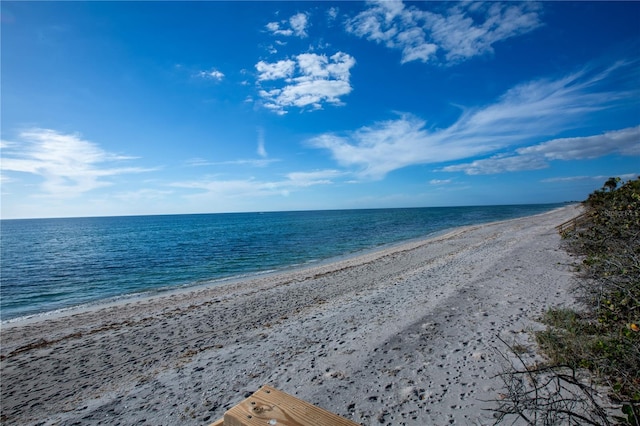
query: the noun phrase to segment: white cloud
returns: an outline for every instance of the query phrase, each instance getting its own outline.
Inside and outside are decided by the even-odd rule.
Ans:
[[[277,22],[270,22],[266,25],[266,29],[273,35],[289,37],[290,36],[295,36],[302,38],[308,37],[307,30],[309,24],[308,15],[305,13],[297,13],[289,18],[288,20],[284,20]]]
[[[453,181],[450,179],[441,180],[437,179],[433,179],[428,182],[432,185],[446,185],[451,183]]]
[[[500,156],[477,160],[466,164],[461,164],[444,167],[441,171],[452,172],[463,172],[470,175],[489,174],[494,174],[517,171],[542,169],[548,167],[551,160],[578,160],[595,158],[615,154],[629,156],[640,156],[640,126],[637,126],[592,136],[556,139],[532,146],[516,149],[516,155]]]
[[[395,120],[385,121],[344,134],[327,133],[316,137],[309,141],[312,146],[329,150],[334,158],[343,166],[358,168],[361,178],[380,179],[391,171],[415,164],[424,164],[454,161],[491,153],[515,145],[521,145],[532,139],[566,130],[581,124],[579,119],[593,112],[615,105],[615,100],[638,95],[631,93],[616,93],[597,90],[598,84],[606,80],[605,76],[616,71],[613,67],[601,72],[579,72],[558,80],[539,80],[519,85],[510,90],[493,104],[480,108],[464,110],[458,120],[447,128],[432,129],[420,118],[406,114]],[[544,160],[522,151],[520,158],[494,157],[467,165],[470,173],[483,173],[488,170],[505,171],[525,168],[530,169],[543,167]],[[621,133],[613,133],[587,141],[592,150],[603,138],[612,141],[624,141],[624,146],[618,149],[622,155],[631,155],[638,150],[636,136],[631,135],[638,130],[627,129]],[[551,154],[558,145],[579,145],[581,141],[552,142],[537,149],[559,157],[559,153]],[[446,171],[461,170],[453,166]]]
[[[602,176],[571,176],[569,177],[560,177],[544,179],[540,182],[548,183],[561,182],[572,182],[589,180],[596,180],[602,178]]]
[[[289,20],[290,25],[293,30],[295,35],[299,37],[307,37],[307,33],[306,31],[308,24],[308,16],[304,13],[299,13],[292,16]]]
[[[343,52],[338,52],[330,57],[312,53],[299,54],[294,60],[283,60],[272,64],[261,61],[256,65],[259,82],[278,80],[284,80],[273,84],[273,88],[259,89],[259,94],[263,99],[265,107],[279,114],[285,114],[288,107],[294,106],[299,108],[310,107],[314,109],[320,109],[324,103],[342,105],[341,97],[350,93],[352,89],[350,82],[350,70],[355,64],[355,58]]]
[[[212,161],[201,158],[192,158],[185,162],[186,166],[193,167],[205,167],[214,166],[235,165],[255,167],[265,167],[273,163],[278,162],[283,160],[272,158],[244,159],[231,160],[225,161]]]
[[[198,190],[199,192],[191,197],[200,199],[214,197],[218,200],[227,199],[254,197],[287,196],[298,189],[318,185],[325,185],[332,184],[336,178],[345,174],[336,170],[321,170],[310,172],[294,172],[287,174],[285,179],[273,181],[261,181],[254,178],[229,180],[207,179],[174,183],[170,186],[181,188]]]
[[[337,7],[332,7],[326,11],[327,15],[327,16],[330,22],[332,22],[336,20],[338,16],[339,10]]]
[[[257,167],[265,167],[272,163],[282,161],[277,159],[268,158],[268,154],[265,145],[265,141],[264,128],[258,126],[257,131],[257,144],[256,153],[261,158],[247,159],[242,159],[223,161],[212,161],[198,157],[190,159],[185,164],[190,167],[203,167],[214,166],[235,165]]]
[[[290,77],[295,71],[296,62],[291,60],[283,60],[273,63],[267,63],[263,61],[258,62],[255,67],[259,73],[258,80],[262,81],[271,80],[284,79]]]
[[[345,174],[337,170],[328,169],[330,170],[324,170],[309,172],[294,172],[287,174],[288,181],[286,181],[287,185],[291,185],[293,187],[306,187],[314,185],[327,184],[333,183],[333,180]]]
[[[506,92],[497,103],[474,113],[469,119],[472,126],[485,126],[489,123],[501,126],[510,126],[517,123],[522,131],[539,133],[540,126],[553,127],[562,122],[567,122],[566,117],[583,115],[607,108],[614,104],[621,99],[637,95],[627,92],[615,92],[597,91],[597,85],[605,80],[609,76],[625,67],[626,63],[621,62],[615,64],[600,72],[586,69],[556,80],[541,79],[518,85]]]
[[[265,195],[274,193],[268,184],[258,182],[253,179],[246,179],[244,180],[202,180],[177,182],[170,185],[174,187],[197,190],[212,195],[230,197],[240,197]]]
[[[640,156],[640,126],[619,130],[606,132],[602,134],[593,136],[555,139],[547,142],[517,150],[518,154],[525,155],[538,155],[550,160],[563,160],[590,159],[612,154],[617,154],[629,156]]]
[[[3,172],[20,172],[41,176],[44,180],[40,188],[46,193],[58,197],[74,197],[86,192],[113,184],[106,178],[119,175],[145,172],[153,170],[136,167],[114,167],[109,164],[135,158],[107,152],[94,143],[83,139],[78,134],[66,134],[47,129],[34,128],[21,132],[18,137],[20,143],[10,144],[11,148],[3,151],[1,165]]]
[[[265,143],[264,130],[262,127],[258,128],[258,140],[257,153],[260,157],[265,158],[268,156],[265,146]]]
[[[541,25],[539,13],[537,5],[529,2],[515,3],[500,3],[494,2],[475,10],[470,9],[477,4],[457,4],[449,9],[445,15],[431,14],[427,19],[432,39],[445,53],[446,60],[456,62],[487,53],[493,52],[493,44],[500,41],[529,32]]]
[[[603,183],[612,176],[599,175],[595,176],[578,176],[562,177],[550,178],[542,180],[542,182],[547,183],[564,182],[587,181],[594,181]],[[631,180],[637,179],[640,175],[636,173],[626,174],[618,175],[623,182]]]
[[[411,6],[407,7],[399,0],[370,2],[365,10],[347,22],[346,29],[357,36],[385,45],[386,47],[402,51],[402,63],[418,60],[424,62],[435,60],[439,51],[442,62],[453,63],[492,52],[495,43],[533,30],[541,25],[537,5],[528,2],[518,3],[491,3],[484,5],[472,2],[456,3],[442,13],[431,12]]]
[[[266,25],[267,30],[271,32],[272,34],[277,35],[290,36],[293,34],[293,30],[289,29],[284,30],[280,28],[280,23],[278,22],[271,22]]]
[[[114,194],[114,198],[118,199],[127,203],[149,202],[150,201],[164,199],[174,193],[171,191],[167,190],[145,189],[140,190],[123,192]]]
[[[208,71],[202,71],[198,72],[197,76],[203,78],[208,79],[212,79],[217,81],[221,81],[225,76],[223,73],[216,69],[212,69]]]
[[[448,172],[463,172],[469,175],[498,174],[508,172],[543,169],[548,167],[548,163],[541,157],[528,155],[522,156],[494,156],[487,159],[476,160],[470,163],[453,165],[442,168],[441,171]]]

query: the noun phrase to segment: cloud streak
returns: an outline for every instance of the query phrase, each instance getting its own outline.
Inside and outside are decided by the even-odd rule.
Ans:
[[[599,85],[606,82],[607,77],[624,69],[626,64],[621,62],[601,71],[584,70],[556,80],[536,80],[519,85],[509,90],[494,103],[483,107],[464,110],[457,121],[447,128],[432,130],[425,121],[413,115],[406,114],[397,119],[381,122],[344,134],[325,133],[308,141],[312,146],[330,151],[334,159],[343,166],[356,168],[361,178],[372,179],[382,179],[388,172],[416,164],[428,164],[454,161],[495,152],[510,146],[525,144],[530,140],[553,134],[580,125],[580,119],[592,113],[614,106],[616,102],[635,96],[630,92],[612,92],[604,90]],[[517,158],[495,158],[479,165],[501,167],[503,171],[526,168],[539,168],[544,166],[544,157],[523,155]],[[566,149],[569,141],[551,143],[536,148],[550,153],[560,143]],[[624,133],[606,135],[618,140],[626,138]],[[588,141],[594,152],[600,140],[594,139]],[[636,152],[637,146],[628,146],[624,152]],[[480,170],[477,162],[475,168]]]
[[[604,182],[608,179],[612,177],[607,175],[598,175],[596,176],[576,176],[562,177],[550,178],[542,180],[541,182],[546,183],[555,183],[587,181]],[[630,174],[626,174],[618,175],[617,177],[621,178],[622,181],[625,181],[637,179],[640,175],[637,173]]]
[[[287,196],[293,191],[312,186],[333,184],[335,180],[346,173],[337,170],[330,169],[308,172],[293,172],[286,174],[285,179],[270,181],[262,181],[254,178],[242,179],[205,179],[171,183],[171,187],[196,190],[197,193],[188,197],[199,198],[231,199],[253,197]]]
[[[591,159],[609,155],[640,156],[640,126],[638,126],[591,136],[555,139],[539,144],[517,149],[514,155],[495,156],[490,158],[477,160],[470,163],[461,164],[444,167],[441,171],[450,172],[463,172],[469,175],[482,175],[509,172],[541,169],[549,167],[549,161],[560,160],[565,161]]]
[[[190,167],[200,167],[233,165],[240,166],[259,167],[257,168],[265,167],[273,163],[279,162],[283,160],[272,158],[266,158],[242,159],[222,161],[212,161],[201,158],[193,158],[186,161],[185,164]]]
[[[258,132],[257,145],[257,154],[263,159],[268,157],[268,154],[265,147],[265,143],[264,128],[260,127],[259,127],[257,131]]]
[[[133,159],[133,157],[119,155],[108,152],[100,148],[97,144],[83,139],[78,134],[64,134],[51,129],[32,128],[19,133],[17,143],[7,143],[7,149],[3,150],[2,165],[3,173],[10,172],[20,172],[39,176],[44,179],[40,189],[48,195],[65,198],[75,197],[87,192],[113,184],[108,178],[120,175],[147,172],[155,169],[135,167],[114,167],[115,163]]]
[[[556,139],[536,145],[524,148],[518,149],[517,153],[521,155],[536,155],[541,156],[548,160],[566,160],[589,159],[601,157],[607,155],[616,154],[626,156],[640,156],[640,126],[638,126],[615,131],[611,131],[598,135],[584,137],[564,138]]]

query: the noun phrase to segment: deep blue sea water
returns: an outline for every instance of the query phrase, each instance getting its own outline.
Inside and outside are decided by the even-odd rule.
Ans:
[[[559,204],[498,206],[284,212],[153,216],[47,219],[4,220],[0,221],[0,319],[6,320],[134,294],[154,292],[288,268],[351,254],[381,246],[421,237],[451,228],[536,214],[563,206]]]

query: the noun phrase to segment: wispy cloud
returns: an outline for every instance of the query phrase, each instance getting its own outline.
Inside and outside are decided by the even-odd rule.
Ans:
[[[342,105],[341,97],[350,93],[352,89],[350,82],[350,70],[355,64],[355,59],[347,53],[339,52],[329,57],[322,54],[306,53],[296,56],[294,60],[289,59],[271,63],[261,61],[256,64],[258,75],[259,94],[264,102],[264,106],[279,114],[286,114],[287,108],[291,107],[321,109],[323,104],[327,103],[337,105]]]
[[[220,161],[214,161],[198,157],[189,159],[185,162],[186,166],[191,167],[227,166],[231,165],[236,166],[265,167],[273,163],[281,161],[280,159],[274,158],[269,158],[266,148],[265,141],[264,127],[257,127],[257,144],[256,153],[260,158],[250,158],[230,160]]]
[[[433,179],[428,182],[432,185],[447,185],[453,182],[452,181],[451,179],[443,179],[445,180],[437,179]]]
[[[234,165],[256,167],[265,167],[273,163],[281,161],[280,159],[272,158],[267,158],[241,159],[222,161],[211,161],[206,159],[200,158],[193,158],[186,161],[186,165],[190,167],[200,167],[217,166]]]
[[[382,122],[344,134],[327,133],[313,138],[309,141],[312,146],[329,150],[334,158],[343,166],[358,168],[361,178],[381,179],[390,171],[411,165],[447,162],[488,154],[512,146],[521,145],[532,139],[556,133],[579,125],[581,119],[589,114],[615,105],[619,101],[636,95],[630,92],[608,92],[600,86],[609,75],[622,70],[625,64],[620,63],[602,71],[581,71],[556,80],[538,80],[519,85],[508,91],[493,104],[483,107],[464,110],[458,120],[447,128],[433,130],[428,127],[425,121],[415,116],[406,114],[397,119]],[[472,164],[468,170],[509,170],[544,167],[544,158],[532,156],[523,151],[521,158],[497,157]],[[566,148],[569,141],[551,143],[537,148],[550,154],[559,143]],[[627,140],[625,132],[618,134],[611,134],[606,137]],[[620,153],[633,152],[638,148],[630,144]],[[588,141],[592,148],[600,140],[594,139]]]
[[[346,27],[348,32],[402,52],[402,63],[418,60],[424,62],[438,59],[445,63],[455,63],[477,56],[493,52],[493,45],[500,41],[529,32],[540,26],[539,6],[531,2],[515,3],[496,3],[492,2],[485,4],[472,2],[456,3],[441,13],[421,10],[412,6],[407,7],[401,0],[370,1],[366,9],[347,22]]]
[[[114,164],[136,158],[107,152],[94,143],[81,138],[78,134],[65,134],[49,129],[33,128],[19,133],[17,142],[7,144],[8,149],[3,150],[1,167],[4,173],[9,172],[20,172],[39,176],[44,179],[41,188],[43,192],[49,195],[59,197],[74,197],[86,192],[113,184],[107,178],[120,175],[152,171],[153,169],[134,167],[114,167]]]
[[[221,81],[225,76],[223,73],[218,70],[216,68],[206,71],[198,71],[197,76],[201,78],[214,80],[219,81]]]
[[[131,191],[127,191],[119,193],[114,194],[114,198],[130,203],[134,202],[136,203],[141,201],[146,202],[164,199],[174,193],[174,191],[168,190],[146,189],[140,189],[142,190]]]
[[[308,36],[307,29],[309,24],[308,15],[305,13],[300,12],[292,16],[287,20],[285,20],[270,22],[266,25],[266,29],[273,35],[278,36],[286,36],[284,37],[294,36],[304,38]]]
[[[620,177],[622,181],[626,181],[635,179],[640,176],[638,173],[633,173],[631,174],[625,174],[614,176],[597,175],[595,176],[576,176],[560,177],[550,178],[542,180],[542,182],[547,183],[555,183],[587,181],[592,181],[604,183],[608,179],[612,177]]]
[[[335,179],[345,175],[345,173],[337,170],[330,169],[328,170],[321,170],[309,172],[294,172],[287,174],[287,180],[283,182],[285,185],[289,185],[293,187],[306,187],[316,185],[333,184]]]
[[[268,156],[265,146],[265,141],[264,128],[260,127],[259,127],[257,131],[258,132],[257,149],[257,154],[262,158],[267,158]]]
[[[591,136],[555,139],[542,143],[517,149],[514,155],[495,156],[490,158],[477,160],[470,163],[461,164],[444,167],[441,171],[452,172],[463,172],[469,175],[492,174],[528,170],[534,170],[549,167],[549,161],[556,160],[574,160],[591,159],[614,154],[626,156],[640,156],[640,126],[638,126]]]
[[[328,20],[331,22],[335,21],[337,18],[339,13],[339,9],[336,7],[332,7],[328,9],[326,13]]]
[[[191,198],[203,198],[214,197],[218,199],[225,199],[254,197],[287,196],[293,191],[312,186],[332,184],[338,178],[344,175],[344,172],[330,169],[308,172],[292,172],[287,174],[283,180],[263,181],[254,178],[244,179],[204,179],[179,182],[175,182],[170,186],[199,191]]]
[[[640,156],[640,126],[620,130],[607,132],[597,135],[585,137],[563,138],[556,139],[528,147],[518,149],[517,153],[521,155],[536,155],[541,156],[548,160],[568,160],[597,158],[605,155],[616,154],[627,156]]]
[[[498,174],[508,172],[543,169],[550,166],[541,156],[528,155],[518,156],[496,155],[486,159],[475,160],[469,163],[452,165],[443,168],[439,171],[450,172],[464,172],[465,174],[472,175]]]

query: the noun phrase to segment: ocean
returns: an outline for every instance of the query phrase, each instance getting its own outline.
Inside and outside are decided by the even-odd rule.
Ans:
[[[0,220],[0,320],[5,321],[113,299],[156,293],[187,286],[223,283],[228,280],[313,264],[408,240],[425,237],[455,227],[508,219],[536,214],[560,207],[564,204],[494,206],[316,211],[146,216]]]

